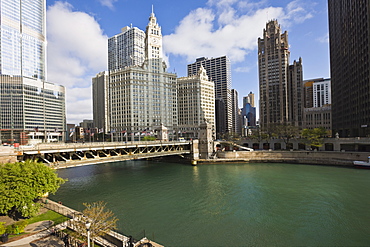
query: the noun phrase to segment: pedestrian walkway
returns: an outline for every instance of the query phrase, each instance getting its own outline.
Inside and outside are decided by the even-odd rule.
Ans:
[[[52,232],[55,231],[62,230],[66,228],[66,222],[60,224],[56,226],[52,229],[48,229],[49,224],[46,224],[45,221],[42,221],[29,225],[34,228],[32,229],[29,228],[29,232],[35,232],[35,229],[38,229],[38,232],[29,236],[25,237],[21,239],[6,243],[5,243],[1,245],[0,246],[7,247],[16,246],[20,247],[27,246],[37,246],[39,245],[30,244],[33,242],[37,240],[42,239],[51,235]],[[49,244],[45,246],[55,246]]]

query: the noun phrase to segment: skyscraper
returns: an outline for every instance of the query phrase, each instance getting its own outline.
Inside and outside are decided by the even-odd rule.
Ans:
[[[34,142],[63,140],[65,131],[65,88],[45,81],[46,75],[45,67],[46,46],[45,27],[46,5],[45,0],[25,1],[27,0],[0,0],[0,7],[0,86],[0,140],[8,142],[19,142],[24,145],[30,138]]]
[[[31,78],[45,79],[45,67],[46,45],[46,28],[45,23],[46,5],[45,0],[36,0],[32,1],[24,0],[0,0],[0,25],[1,29],[0,70],[0,74],[24,76]]]
[[[187,66],[188,76],[196,74],[202,65],[206,69],[208,77],[215,83],[215,98],[217,102],[216,105],[216,131],[218,135],[224,134],[233,130],[232,110],[233,112],[231,97],[231,67],[230,60],[225,56],[221,57],[215,58],[207,58],[203,57],[196,59],[196,62]],[[224,104],[224,106],[220,106],[220,104]]]
[[[109,75],[108,71],[103,71],[95,76],[92,80],[93,104],[93,117],[94,127],[98,128],[101,133],[103,132],[106,133],[110,128],[109,118],[110,114],[109,103]]]
[[[235,89],[231,89],[231,93],[232,111],[232,124],[233,128],[231,132],[237,134],[237,135],[241,135],[241,128],[240,113],[238,101],[238,91]]]
[[[303,116],[303,71],[302,60],[300,57],[298,61],[294,60],[292,65],[289,66],[288,73],[288,82],[287,86],[288,92],[288,122],[293,125],[300,127],[302,126]]]
[[[332,130],[331,113],[331,86],[330,79],[317,78],[317,79],[308,80],[304,81],[304,99],[303,124],[303,128],[307,128],[311,129],[319,127],[322,127],[330,131]]]
[[[329,22],[330,50],[331,76],[332,104],[332,121],[333,135],[338,133],[340,137],[370,136],[370,29],[370,0],[328,0]]]
[[[298,62],[294,61],[293,65],[289,66],[290,53],[288,49],[288,32],[281,33],[281,28],[276,19],[266,23],[266,27],[263,31],[263,38],[258,38],[258,53],[259,75],[260,107],[260,126],[267,127],[271,124],[280,124],[289,123],[300,127],[302,123],[302,83],[303,79],[302,64],[301,57]]]
[[[108,62],[111,66],[109,72],[109,91],[110,127],[112,132],[116,134],[119,139],[122,134],[127,135],[145,131],[151,132],[157,127],[163,125],[168,128],[170,132],[177,127],[177,99],[176,74],[166,72],[166,65],[163,60],[162,51],[162,38],[161,29],[153,12],[152,11],[144,36],[142,31],[137,28],[126,28],[124,32],[121,36],[133,29],[134,35],[128,35],[124,38],[117,38],[117,35],[109,39],[113,47],[118,47],[119,49],[110,48]],[[132,47],[134,43],[138,50]],[[116,63],[116,61],[127,61],[120,63]],[[129,61],[136,61],[130,65]]]
[[[121,29],[121,33],[114,36],[108,39],[108,70],[111,70],[123,68],[130,66],[141,66],[145,59],[145,32],[135,27],[129,27],[127,26]]]
[[[246,129],[246,127],[252,127],[256,126],[256,109],[255,104],[254,95],[251,91],[248,95],[248,96],[243,97],[243,105],[242,112],[243,120],[242,124],[244,127],[242,128]]]

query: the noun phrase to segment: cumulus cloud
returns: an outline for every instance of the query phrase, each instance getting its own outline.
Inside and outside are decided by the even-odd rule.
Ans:
[[[91,78],[101,71],[107,70],[107,38],[94,18],[86,13],[74,11],[72,5],[65,2],[57,2],[48,8],[47,15],[48,24],[47,26],[48,52],[47,56],[48,68],[48,81],[65,86],[67,92],[67,96],[66,100],[67,104],[67,121],[73,123],[77,123],[83,119],[92,119]]]
[[[280,23],[288,25],[292,23],[300,23],[313,16],[309,7],[309,3],[299,0],[295,0],[289,3],[285,8],[281,7],[262,7],[267,1],[256,2],[229,0],[209,0],[207,3],[208,7],[199,8],[189,13],[178,25],[173,33],[164,37],[164,48],[166,53],[176,55],[184,56],[188,62],[193,62],[195,58],[203,56],[210,57],[215,57],[227,55],[233,63],[243,61],[248,53],[257,48],[257,39],[262,36],[262,31],[268,21],[272,19],[277,19]]]

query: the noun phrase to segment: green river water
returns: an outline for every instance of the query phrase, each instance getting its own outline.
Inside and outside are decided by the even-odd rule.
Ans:
[[[112,210],[119,219],[118,227],[120,232],[139,238],[144,236],[166,246],[370,246],[370,170],[364,170],[323,166],[284,164],[213,164],[194,166],[181,164],[150,161],[129,161],[94,165],[58,170],[58,174],[68,180],[51,199],[62,202],[66,205],[80,211],[84,209],[82,202],[106,201],[108,208]]]

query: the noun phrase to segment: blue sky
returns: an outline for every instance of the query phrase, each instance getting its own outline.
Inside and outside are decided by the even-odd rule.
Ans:
[[[327,0],[189,0],[185,1],[153,0],[75,0],[59,1],[47,0],[48,81],[63,85],[67,88],[67,122],[77,124],[84,119],[92,119],[91,78],[98,73],[107,69],[107,38],[119,33],[122,27],[131,25],[145,30],[153,6],[157,20],[162,28],[163,40],[163,49],[171,72],[176,72],[179,77],[186,76],[186,66],[198,57],[216,57],[226,55],[230,58],[232,70],[232,87],[239,92],[239,103],[241,107],[242,97],[252,91],[256,96],[256,106],[258,102],[257,38],[262,36],[267,20],[277,19],[283,31],[288,31],[291,55],[290,63],[302,57],[303,63],[304,79],[323,78],[330,78],[327,9]]]

